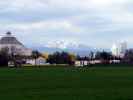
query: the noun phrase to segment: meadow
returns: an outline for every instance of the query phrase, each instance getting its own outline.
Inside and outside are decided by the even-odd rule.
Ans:
[[[43,68],[43,67],[39,68],[37,67],[31,68],[1,68],[0,71],[0,100],[133,100],[133,67],[129,66],[121,67],[110,67],[112,66],[104,67],[95,67],[95,66],[88,68],[75,68],[59,67],[55,66],[57,67],[47,67]]]

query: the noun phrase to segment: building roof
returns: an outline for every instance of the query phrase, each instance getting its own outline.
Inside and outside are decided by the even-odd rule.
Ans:
[[[6,35],[7,36],[2,37],[0,40],[0,44],[3,44],[1,45],[5,44],[8,45],[6,44],[11,44],[22,45],[23,47],[23,44],[16,39],[17,38],[13,36],[12,37],[11,32],[7,32]]]

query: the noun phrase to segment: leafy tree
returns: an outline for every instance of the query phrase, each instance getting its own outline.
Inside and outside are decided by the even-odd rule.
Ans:
[[[95,57],[95,59],[101,59],[101,52],[97,51],[99,52],[96,52]]]
[[[44,53],[40,55],[42,56],[42,57],[46,59],[48,59],[48,54],[46,53]]]
[[[8,47],[6,47],[1,49],[0,52],[0,65],[3,66],[8,66],[8,62],[13,62],[14,66],[16,67],[20,67],[22,65],[23,61],[23,60],[25,57],[20,54],[19,55],[19,51],[18,53],[17,50],[14,46],[9,49]]]
[[[35,60],[35,65],[37,65],[36,62],[37,59],[41,54],[39,51],[35,50],[33,51],[32,52],[32,56],[31,54],[32,58],[36,59]]]
[[[128,63],[133,63],[133,49],[128,49],[130,50],[127,50],[124,57],[124,61]]]
[[[9,49],[8,53],[9,55],[9,61],[13,62],[15,67],[21,67],[23,62],[23,59],[26,57],[22,55],[19,53],[19,49],[18,51],[17,48],[13,46]]]
[[[91,51],[89,55],[89,57],[92,61],[94,57],[94,52]]]
[[[49,55],[47,61],[48,62],[52,64],[73,64],[74,62],[74,58],[75,60],[74,55],[72,55],[66,52],[56,52],[54,53]]]
[[[8,52],[8,48],[3,48],[2,50],[1,48],[0,55],[0,66],[8,66],[9,57]]]
[[[81,59],[80,55],[77,55],[76,58],[76,60],[81,60]]]
[[[109,53],[104,51],[102,52],[97,52],[95,57],[96,59],[105,60],[110,60],[112,56],[111,53]]]
[[[76,56],[73,54],[69,54],[70,64],[72,64],[73,65],[76,59]]]

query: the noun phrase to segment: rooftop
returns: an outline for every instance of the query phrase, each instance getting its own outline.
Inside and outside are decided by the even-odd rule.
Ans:
[[[3,44],[1,45],[6,44],[11,44],[22,45],[24,45],[15,38],[17,37],[12,36],[12,33],[11,32],[7,32],[6,35],[7,36],[2,37],[0,40],[0,44]]]

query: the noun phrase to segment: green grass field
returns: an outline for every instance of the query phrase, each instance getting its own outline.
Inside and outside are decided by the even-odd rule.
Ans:
[[[11,68],[1,68],[0,71],[0,100],[133,100],[133,68],[131,67],[126,67],[125,65],[125,69],[123,66],[122,68],[118,67],[106,67],[108,68],[102,67],[94,67],[84,69],[68,68],[55,67],[55,68],[49,67],[51,68],[17,68],[19,69]]]

